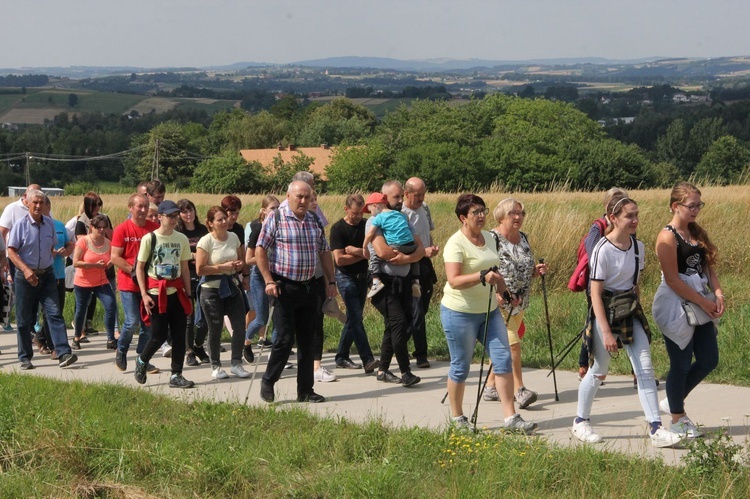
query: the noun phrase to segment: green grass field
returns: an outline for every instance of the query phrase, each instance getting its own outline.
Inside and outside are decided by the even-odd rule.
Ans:
[[[344,417],[321,419],[300,408],[250,407],[234,403],[181,402],[140,389],[49,380],[40,377],[0,373],[0,494],[4,497],[301,497],[434,498],[521,497],[642,498],[749,497],[750,475],[746,469],[721,456],[721,446],[703,456],[694,451],[690,467],[668,467],[658,460],[600,451],[584,445],[573,448],[551,446],[542,438],[490,433],[476,435],[393,427],[376,420],[356,425]]]

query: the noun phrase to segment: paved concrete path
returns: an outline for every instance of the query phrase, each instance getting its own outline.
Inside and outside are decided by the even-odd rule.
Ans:
[[[434,361],[429,369],[413,369],[422,379],[421,383],[411,388],[377,382],[374,375],[365,375],[362,370],[333,369],[333,354],[325,354],[323,363],[340,378],[334,383],[316,383],[315,390],[327,398],[324,404],[300,404],[296,402],[296,370],[287,370],[276,386],[277,408],[302,407],[322,416],[359,421],[378,419],[393,425],[416,426],[438,429],[446,427],[450,415],[448,404],[440,404],[446,389],[448,361]],[[97,335],[77,353],[79,361],[68,369],[60,369],[55,361],[36,352],[33,361],[36,369],[24,373],[64,380],[120,384],[171,396],[183,400],[207,400],[244,402],[250,383],[249,379],[230,378],[222,381],[212,380],[210,366],[185,367],[184,376],[197,384],[193,390],[168,389],[170,359],[158,355],[151,361],[164,372],[149,376],[146,386],[138,385],[133,378],[134,350],[130,353],[127,372],[119,372],[114,365],[114,352],[105,348],[105,335]],[[662,457],[666,463],[678,463],[686,451],[682,449],[655,449],[651,447],[642,410],[630,376],[610,376],[599,392],[593,408],[592,423],[606,440],[596,448],[632,453],[649,457]],[[576,411],[578,381],[575,372],[557,372],[559,401],[555,401],[552,377],[542,370],[528,369],[523,372],[527,387],[539,392],[539,401],[521,412],[524,419],[539,422],[537,434],[555,444],[582,445],[569,431]],[[744,443],[750,428],[750,388],[702,383],[689,397],[687,407],[691,417],[709,432],[727,426],[736,442]],[[16,333],[0,331],[0,372],[20,372],[17,356]],[[479,409],[478,428],[496,429],[503,425],[499,402],[483,402]],[[467,383],[464,411],[468,417],[473,412],[478,380],[478,365],[474,365]],[[248,404],[265,404],[259,397],[260,381],[268,356],[265,349]],[[229,352],[221,355],[226,367],[229,363]],[[663,381],[658,391],[660,399],[665,397]],[[254,365],[245,365],[251,373]],[[662,421],[669,422],[665,414]]]

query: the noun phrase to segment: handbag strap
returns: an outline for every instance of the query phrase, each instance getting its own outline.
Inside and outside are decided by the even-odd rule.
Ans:
[[[634,235],[631,235],[631,240],[634,248],[635,260],[635,269],[633,279],[633,287],[637,286],[638,282],[639,270],[639,255],[638,242]]]

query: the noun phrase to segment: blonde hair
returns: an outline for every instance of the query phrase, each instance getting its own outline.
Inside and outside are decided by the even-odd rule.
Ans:
[[[625,190],[617,187],[613,187],[607,190],[605,194],[603,203],[606,209],[611,199],[615,197],[622,198],[627,198],[629,194]]]
[[[268,196],[264,197],[261,203],[261,208],[259,211],[258,221],[263,222],[266,216],[265,210],[268,206],[274,202],[280,204],[279,200],[275,196],[271,195],[266,195]]]
[[[521,210],[525,213],[525,209],[523,203],[516,199],[511,197],[500,201],[497,205],[493,211],[493,215],[497,223],[501,223],[508,214],[516,205],[520,206]]]
[[[698,242],[699,247],[703,248],[705,252],[706,262],[707,266],[712,266],[716,263],[718,251],[717,247],[711,242],[706,231],[695,222],[688,222],[688,231],[693,238]],[[670,212],[672,212],[672,206],[676,203],[683,203],[689,195],[694,194],[701,195],[701,191],[694,185],[687,182],[678,182],[673,188],[670,195]]]

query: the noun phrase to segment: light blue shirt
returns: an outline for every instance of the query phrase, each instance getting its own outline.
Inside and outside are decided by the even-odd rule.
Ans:
[[[36,221],[28,214],[13,224],[9,234],[7,246],[15,249],[21,260],[31,269],[45,269],[53,265],[53,258],[52,251],[57,240],[54,223],[50,217],[42,216],[41,224]]]
[[[55,248],[56,250],[64,247],[70,242],[69,234],[67,229],[61,221],[53,219],[56,235],[56,241]],[[53,265],[55,277],[57,279],[65,279],[65,257],[58,255],[55,256]]]

